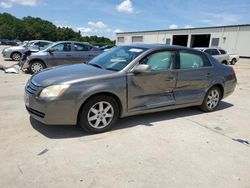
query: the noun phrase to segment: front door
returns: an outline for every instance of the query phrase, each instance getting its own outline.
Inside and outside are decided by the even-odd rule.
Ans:
[[[127,74],[128,100],[128,110],[129,112],[133,111],[149,109],[162,107],[175,104],[175,99],[173,95],[173,90],[175,86],[177,73],[176,71],[171,69],[174,63],[175,63],[176,55],[175,51],[160,51],[152,53],[143,59],[138,63],[143,64],[148,64],[151,70],[148,72],[136,74],[131,72]]]
[[[48,52],[48,60],[49,66],[54,66],[66,64],[71,64],[73,59],[72,58],[71,44],[70,42],[66,42],[64,43],[60,43],[50,48],[54,51],[50,52]]]

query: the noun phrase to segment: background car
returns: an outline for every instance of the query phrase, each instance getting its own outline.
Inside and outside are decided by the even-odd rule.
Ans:
[[[23,53],[29,50],[30,49],[37,49],[39,50],[43,48],[48,46],[49,45],[53,43],[51,41],[41,40],[33,40],[35,41],[30,41],[27,43],[22,44],[24,45],[12,47],[8,47],[3,49],[2,54],[4,58],[10,58],[15,61],[19,61]]]
[[[230,54],[229,57],[229,61],[231,65],[235,65],[237,61],[238,63],[239,60],[239,55],[234,54]]]
[[[14,40],[4,39],[0,39],[0,43],[1,45],[5,45],[18,46],[21,42],[21,41],[13,39]]]
[[[30,71],[32,74],[40,71],[46,68],[61,65],[68,64],[85,63],[89,61],[96,56],[102,53],[103,51],[87,43],[82,42],[70,41],[62,41],[54,44],[47,48],[36,53],[32,53],[31,55],[27,57],[27,61],[23,64],[22,69]]]
[[[204,52],[212,56],[216,59],[223,64],[228,65],[229,63],[229,56],[226,51],[220,48],[194,48],[196,49]]]
[[[26,85],[25,94],[25,104],[28,111],[32,117],[46,124],[55,125],[65,124],[70,125],[78,124],[87,131],[97,133],[103,132],[111,128],[119,117],[124,117],[133,115],[142,114],[192,106],[199,106],[203,111],[208,112],[214,111],[219,104],[220,100],[228,96],[234,91],[237,81],[235,73],[232,67],[223,65],[211,56],[205,53],[195,50],[182,47],[163,45],[134,45],[130,46],[118,46],[96,57],[87,64],[80,64],[68,66],[62,66],[55,68],[42,71],[31,78]]]

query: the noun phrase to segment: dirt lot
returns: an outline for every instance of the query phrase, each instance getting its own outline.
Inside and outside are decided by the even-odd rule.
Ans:
[[[234,66],[238,77],[238,85],[234,94],[224,100],[217,111],[212,113],[203,113],[196,108],[189,108],[121,119],[114,130],[106,133],[94,135],[87,135],[79,128],[72,126],[47,126],[30,119],[25,109],[23,100],[24,86],[30,75],[20,74],[5,74],[0,70],[0,177],[0,187],[144,187],[181,187],[198,187],[209,188],[214,187],[231,188],[250,187],[250,146],[233,139],[241,139],[250,141],[250,101],[249,97],[250,91],[250,60],[243,59]],[[1,56],[0,64],[10,65],[15,63],[12,61],[4,61]]]

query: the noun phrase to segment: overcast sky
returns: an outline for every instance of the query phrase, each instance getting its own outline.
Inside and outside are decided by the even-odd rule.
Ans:
[[[8,12],[20,18],[27,16],[41,17],[41,18],[49,20],[58,26],[67,26],[82,32],[82,35],[92,35],[105,36],[111,38],[115,38],[115,32],[127,31],[153,30],[157,29],[197,27],[222,25],[241,24],[250,24],[250,0],[149,0],[151,1],[144,0],[0,0],[0,12]]]

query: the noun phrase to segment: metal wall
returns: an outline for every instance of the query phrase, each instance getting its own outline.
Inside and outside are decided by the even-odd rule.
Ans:
[[[188,47],[190,47],[191,41],[191,36],[195,34],[211,34],[209,46],[211,47],[213,37],[214,38],[219,38],[219,43],[218,47],[225,49],[229,53],[234,53],[238,54],[242,56],[250,57],[250,25],[246,25],[242,26],[233,26],[206,28],[198,28],[174,30],[153,31],[139,32],[117,33],[116,38],[120,37],[124,37],[124,42],[119,42],[117,39],[117,45],[123,45],[132,44],[132,36],[143,36],[143,43],[148,44],[166,44],[166,40],[170,38],[170,44],[172,44],[173,39],[173,35],[188,35]]]

